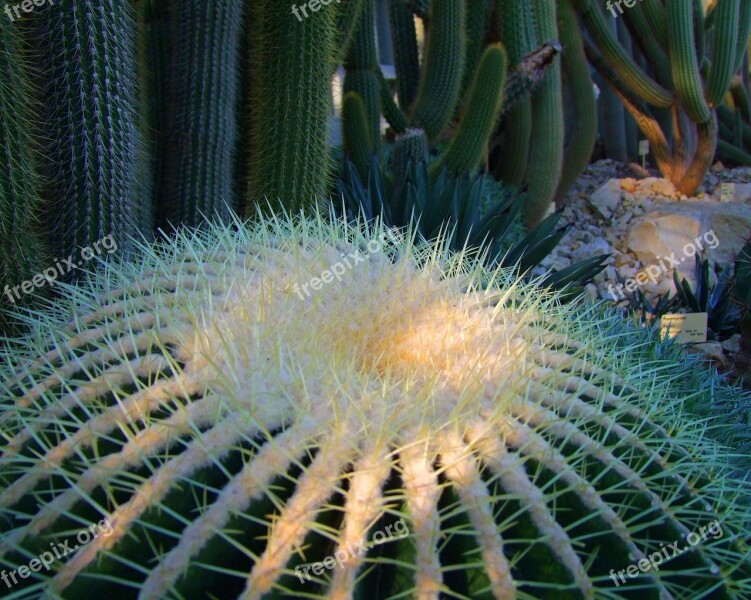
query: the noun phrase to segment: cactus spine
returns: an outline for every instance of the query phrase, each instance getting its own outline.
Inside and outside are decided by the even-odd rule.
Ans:
[[[139,166],[143,144],[139,134],[137,110],[137,58],[135,14],[131,2],[63,0],[55,5],[36,8],[33,18],[36,24],[41,73],[46,101],[45,130],[53,133],[45,150],[51,167],[45,192],[48,220],[52,228],[51,245],[62,256],[77,255],[79,249],[108,236],[116,241],[120,253],[125,255],[141,231],[150,231],[148,198],[137,198],[138,187],[133,184],[142,172]]]
[[[208,3],[198,0],[184,0],[171,7],[171,57],[167,88],[170,106],[165,135],[166,153],[166,167],[160,195],[162,226],[184,224],[195,228],[206,218],[228,220],[235,204],[233,185],[235,148],[238,136],[237,111],[240,69],[240,38],[243,19],[243,0],[218,0]]]
[[[578,304],[564,306],[503,271],[491,272],[466,257],[449,255],[443,246],[417,247],[380,226],[368,233],[339,222],[278,217],[253,226],[211,227],[207,232],[185,235],[143,258],[144,264],[118,266],[88,286],[72,290],[60,313],[42,315],[31,336],[0,356],[0,560],[6,571],[50,551],[50,540],[87,544],[30,577],[19,579],[14,591],[27,597],[172,599],[441,597],[595,599],[615,596],[613,575],[677,542],[685,552],[618,585],[617,597],[746,599],[751,592],[744,487],[727,472],[731,451],[717,445],[706,433],[714,428],[691,417],[683,383],[698,369],[695,362],[664,360],[671,347],[654,347],[643,330],[615,327],[613,316]],[[713,378],[689,392],[694,401],[712,405],[714,425],[726,434],[739,430],[723,407],[749,401]],[[311,297],[296,284],[367,247],[380,250]],[[100,527],[98,537],[86,536],[92,523]]]

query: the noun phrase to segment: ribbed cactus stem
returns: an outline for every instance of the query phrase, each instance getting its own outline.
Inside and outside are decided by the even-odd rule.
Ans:
[[[51,132],[45,152],[49,168],[49,184],[45,194],[50,223],[53,227],[51,247],[61,256],[76,255],[79,249],[109,236],[115,241],[121,256],[128,254],[133,241],[141,232],[150,233],[153,224],[147,221],[150,211],[143,208],[148,198],[138,197],[137,176],[142,173],[138,162],[143,159],[143,144],[138,130],[136,20],[132,4],[128,2],[77,0],[62,0],[54,5],[35,8],[34,19],[45,103],[45,131]]]
[[[40,132],[33,130],[40,109],[24,57],[27,50],[23,46],[16,26],[3,17],[0,21],[0,127],[0,209],[0,309],[8,309],[19,305],[26,306],[30,298],[24,290],[16,287],[40,272],[46,259],[43,247],[40,222],[42,203],[39,193],[39,180],[35,168],[35,152],[39,151],[34,136]],[[0,335],[7,333],[4,313],[0,312]]]
[[[436,171],[444,166],[453,174],[475,173],[485,163],[488,142],[497,122],[503,100],[508,63],[507,53],[499,43],[488,47],[483,54],[471,84],[466,105],[461,117],[460,125],[445,152],[435,164]]]
[[[525,180],[528,186],[528,195],[522,210],[525,223],[528,228],[534,227],[544,218],[555,196],[563,166],[563,148],[565,135],[564,124],[560,60],[555,60],[543,79],[540,86],[532,97],[532,126],[529,159]],[[538,39],[557,39],[557,12],[555,3],[548,0],[534,0],[531,5]]]
[[[389,2],[388,7],[396,74],[397,92],[399,104],[403,111],[408,112],[416,96],[420,78],[420,69],[418,45],[413,14],[404,2]]]
[[[437,138],[449,123],[459,96],[466,49],[464,33],[466,20],[466,3],[462,0],[442,0],[431,3],[430,22],[419,89],[410,126],[424,128],[430,140]]]
[[[209,219],[229,220],[235,206],[233,185],[235,149],[238,137],[238,120],[237,109],[240,90],[240,39],[243,21],[243,0],[215,0],[210,3],[199,0],[183,0],[171,8],[171,58],[167,84],[170,109],[165,137],[167,151],[165,175],[160,195],[162,227],[184,225],[195,227]]]
[[[712,64],[707,85],[706,95],[710,106],[715,106],[720,103],[727,92],[733,77],[737,48],[737,40],[739,25],[738,21],[741,0],[724,0],[717,5],[714,32],[714,41],[712,45],[711,60]]]
[[[268,202],[272,207],[297,212],[301,209],[311,209],[328,196],[332,163],[328,147],[328,126],[330,111],[330,68],[335,56],[334,46],[337,17],[336,5],[331,5],[298,20],[287,3],[276,0],[259,0],[250,4],[251,17],[256,23],[250,45],[251,91],[250,137],[248,143],[250,197],[244,208],[245,215],[266,207]]]
[[[604,14],[599,6],[599,0],[573,0],[573,4],[581,16],[589,32],[600,51],[608,62],[631,91],[640,98],[654,106],[666,108],[672,105],[673,97],[670,91],[649,77],[625,50],[611,29]],[[691,0],[679,0],[681,4],[690,3]]]
[[[557,0],[557,6],[560,37],[560,41],[564,49],[561,56],[561,65],[564,78],[568,86],[571,112],[565,119],[573,125],[570,137],[565,148],[561,176],[554,198],[557,204],[563,200],[567,192],[588,165],[596,142],[597,132],[597,103],[594,95],[593,82],[584,51],[583,43],[576,16],[569,0]]]
[[[682,106],[692,120],[697,124],[706,123],[710,117],[710,109],[705,98],[702,79],[699,70],[699,62],[696,52],[694,26],[694,12],[692,8],[692,0],[671,0],[666,6],[668,22],[668,35],[673,84]]]
[[[503,133],[500,146],[495,153],[492,167],[494,177],[517,186],[523,184],[527,165],[532,124],[531,98],[525,92],[521,96],[510,89],[506,95],[509,102],[513,101],[512,107],[504,107]],[[514,85],[518,80],[515,74],[522,60],[532,52],[537,43],[529,6],[512,0],[495,0],[499,30],[498,34],[507,51],[512,71],[509,77],[509,85]]]
[[[362,179],[366,179],[372,155],[374,151],[374,146],[369,127],[365,106],[361,97],[355,92],[349,92],[343,97],[342,116],[344,151],[353,163]]]
[[[395,141],[391,157],[391,165],[394,182],[399,183],[405,181],[411,165],[415,165],[428,160],[428,145],[425,133],[422,129],[407,129],[404,135],[399,136]]]

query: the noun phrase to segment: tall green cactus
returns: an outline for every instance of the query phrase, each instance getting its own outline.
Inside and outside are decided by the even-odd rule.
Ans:
[[[532,126],[530,140],[529,161],[525,178],[528,188],[528,196],[522,211],[526,226],[531,229],[543,220],[556,194],[563,166],[563,150],[565,134],[563,115],[563,103],[560,60],[555,60],[538,89],[532,97]],[[532,15],[538,39],[547,40],[557,39],[558,33],[556,3],[551,0],[535,0],[531,3]]]
[[[375,0],[364,0],[364,6],[345,62],[346,74],[344,82],[344,94],[353,92],[360,96],[363,102],[371,143],[371,151],[378,153],[380,148],[380,126],[382,110],[382,95],[381,80],[379,76],[380,66],[378,58],[375,36],[376,9]]]
[[[243,21],[243,0],[214,0],[210,3],[200,0],[181,0],[170,8],[169,71],[163,84],[170,103],[163,141],[165,146],[166,164],[158,195],[161,227],[184,225],[196,227],[207,219],[218,218],[227,222],[234,207],[234,156],[238,138],[237,107],[240,90],[240,39]]]
[[[397,95],[400,106],[405,113],[409,113],[413,102],[416,96],[419,83],[420,67],[417,37],[415,29],[414,16],[404,2],[389,2],[388,6],[394,54],[397,91]]]
[[[374,145],[371,132],[368,123],[367,111],[362,98],[355,92],[351,91],[345,94],[342,105],[343,140],[345,153],[354,164],[361,179],[366,180],[372,156],[374,152]]]
[[[137,180],[143,145],[139,134],[136,29],[136,21],[132,3],[112,0],[62,0],[53,5],[36,8],[33,14],[36,47],[39,54],[40,75],[46,107],[44,115],[45,131],[49,133],[49,142],[46,147],[45,198],[47,221],[52,229],[51,244],[58,256],[77,255],[79,248],[86,247],[107,236],[112,236],[121,255],[127,255],[133,242],[143,232],[151,232],[149,199],[138,196]]]
[[[16,26],[3,16],[0,20],[0,111],[0,193],[0,310],[27,305],[29,297],[26,291],[17,287],[41,271],[45,264],[40,223],[42,202],[39,192],[39,180],[35,168],[35,133],[32,128],[41,107],[36,104],[32,88],[31,78],[24,60],[25,49]],[[4,314],[0,311],[0,336],[9,331],[12,324],[7,322]]]
[[[449,123],[459,97],[466,50],[465,39],[466,13],[466,3],[462,0],[442,0],[430,2],[430,26],[426,42],[423,68],[410,126],[424,128],[430,140],[435,140]]]
[[[453,255],[442,244],[417,246],[380,225],[370,232],[322,219],[276,217],[251,226],[210,227],[207,232],[183,234],[137,264],[117,265],[85,287],[71,289],[60,313],[42,313],[30,336],[0,356],[0,576],[16,598],[137,598],[141,600],[415,598],[595,600],[617,598],[742,600],[751,596],[746,484],[733,478],[730,468],[733,450],[716,442],[738,440],[741,423],[732,406],[748,404],[749,398],[667,344],[655,344],[646,330],[619,323],[612,313],[544,294],[507,272],[487,270],[467,254]],[[711,419],[696,419],[691,407],[711,407]]]
[[[508,113],[502,123],[503,134],[500,143],[496,140],[496,152],[491,167],[495,178],[519,186],[523,184],[528,162],[532,120],[531,98],[522,98]],[[528,6],[513,0],[496,0],[496,10],[499,16],[499,37],[507,50],[511,67],[516,67],[524,57],[536,47],[537,41],[531,18],[531,14]]]
[[[593,82],[584,51],[583,42],[575,14],[569,0],[557,0],[557,12],[559,23],[560,41],[563,47],[561,58],[561,69],[569,91],[570,103],[565,106],[570,108],[565,120],[572,123],[572,131],[565,148],[561,175],[554,199],[557,203],[563,201],[565,195],[589,163],[596,142],[597,130],[597,104],[594,93]]]
[[[293,212],[314,207],[327,196],[332,164],[328,146],[328,124],[330,112],[330,89],[331,65],[336,55],[335,43],[338,12],[335,4],[329,5],[298,19],[286,3],[275,0],[260,0],[249,4],[254,31],[250,44],[250,89],[249,139],[245,141],[249,162],[248,171],[249,197],[245,199],[243,210],[247,216],[269,205]]]
[[[497,123],[503,101],[508,64],[507,54],[500,44],[495,44],[488,47],[483,54],[477,67],[469,90],[467,102],[459,128],[452,138],[447,149],[433,166],[437,170],[445,166],[451,174],[475,174],[482,165],[486,157],[487,143]]]

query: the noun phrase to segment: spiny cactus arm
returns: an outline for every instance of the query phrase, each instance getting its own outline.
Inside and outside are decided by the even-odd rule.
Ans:
[[[696,124],[706,123],[710,118],[710,109],[706,102],[696,51],[694,29],[694,13],[691,0],[673,0],[666,5],[666,12],[668,20],[668,38],[673,84],[682,107]]]
[[[751,34],[751,6],[748,2],[740,2],[738,17],[738,32],[736,40],[737,41],[735,55],[736,55],[734,73],[740,69],[743,62],[748,53],[748,41]]]
[[[360,98],[364,108],[363,114],[368,133],[369,147],[369,154],[374,153],[379,154],[381,143],[381,130],[380,132],[383,93],[382,86],[376,71],[367,69],[348,70],[345,80],[343,93],[346,95],[354,93]]]
[[[395,69],[397,81],[397,94],[401,109],[408,114],[416,96],[419,85],[420,75],[420,68],[417,39],[413,14],[403,1],[397,1],[388,3],[389,19],[392,35],[392,41],[394,53]]]
[[[345,59],[349,51],[358,26],[361,21],[361,14],[365,7],[368,0],[340,0],[342,3],[338,11],[334,47],[337,49],[333,63],[333,70],[335,70]]]
[[[652,105],[662,108],[668,108],[673,103],[673,94],[668,90],[650,78],[633,60],[626,52],[611,30],[597,2],[593,0],[574,0],[574,5],[581,16],[593,40],[605,59],[631,91],[643,100]]]
[[[567,192],[589,163],[596,142],[597,132],[597,104],[594,94],[593,83],[585,53],[576,15],[569,0],[558,0],[557,5],[559,24],[560,40],[564,49],[561,58],[561,64],[563,76],[571,92],[571,102],[572,114],[566,119],[574,122],[571,138],[565,148],[561,176],[554,198],[556,203],[562,202]]]
[[[703,3],[703,0],[692,0],[693,5],[692,9],[693,23],[693,28],[696,54],[700,69],[700,72],[704,73],[704,69],[709,66],[706,56],[706,22]]]
[[[619,99],[634,119],[637,125],[650,143],[650,150],[662,174],[667,178],[674,182],[675,162],[671,152],[671,146],[659,123],[650,113],[641,100],[631,93],[630,89],[623,83],[615,72],[605,60],[593,44],[584,38],[584,46],[586,55],[590,63],[596,69],[603,79],[609,82]]]
[[[530,142],[529,164],[525,178],[528,186],[528,193],[522,212],[525,224],[530,229],[541,222],[554,198],[559,183],[563,165],[563,150],[565,138],[560,58],[549,69],[532,98],[532,128]],[[558,33],[556,4],[548,0],[534,0],[531,5],[537,35],[538,39],[556,40]]]
[[[647,56],[650,64],[654,67],[658,82],[664,86],[671,85],[672,79],[670,65],[666,51],[667,45],[661,45],[655,31],[655,26],[650,21],[650,16],[643,1],[623,12],[631,34],[636,38]]]
[[[492,160],[491,168],[495,178],[518,186],[523,184],[528,160],[532,121],[531,94],[524,92],[520,95],[515,89],[508,89],[505,96],[512,105],[503,107],[504,117],[502,124],[503,133],[494,142],[495,149],[491,152]],[[529,7],[510,0],[495,0],[495,11],[498,18],[498,31],[496,36],[500,39],[507,51],[510,64],[512,68],[508,80],[509,87],[515,85],[521,80],[516,72],[523,73],[526,69],[520,66],[523,61],[532,56],[537,44],[536,34],[533,26]],[[533,65],[532,72],[541,75],[537,78],[538,84],[547,71],[547,67],[543,70],[539,70]],[[529,90],[536,89],[537,84]]]
[[[464,34],[466,23],[466,3],[461,0],[442,0],[431,4],[430,25],[427,37],[420,83],[411,119],[411,126],[425,129],[430,141],[436,139],[448,124],[450,120],[459,97],[466,47]]]
[[[668,43],[667,32],[667,18],[663,0],[641,0],[649,23],[655,35],[657,40],[661,47],[666,48]]]
[[[495,127],[504,97],[504,90],[508,65],[508,59],[505,51],[499,43],[487,48],[483,54],[470,87],[469,98],[462,116],[460,124],[447,149],[431,167],[431,173],[435,175],[445,166],[452,174],[476,173],[485,160],[488,141]]]
[[[706,93],[710,107],[714,107],[722,101],[727,92],[736,69],[737,39],[740,25],[739,20],[740,0],[724,0],[718,4],[714,30],[714,42],[711,49],[711,65]]]
[[[424,130],[420,129],[407,129],[403,135],[398,136],[395,141],[391,157],[391,166],[393,178],[395,182],[402,182],[406,180],[411,165],[416,165],[423,161],[427,162],[428,158],[428,148],[427,139]]]
[[[292,13],[288,4],[270,0],[251,3],[252,19],[258,21],[260,30],[250,45],[253,84],[251,88],[250,142],[248,181],[251,195],[243,210],[248,216],[267,204],[293,212],[311,208],[326,198],[331,176],[332,159],[328,150],[328,126],[330,110],[330,65],[334,59],[337,10],[321,10],[312,18],[298,20]]]
[[[701,184],[704,177],[712,163],[716,151],[718,126],[716,113],[712,110],[709,121],[698,126],[698,137],[697,148],[692,162],[684,175],[676,186],[676,188],[680,193],[690,196],[694,194]]]
[[[29,24],[30,34],[36,36],[35,47],[41,71],[42,92],[48,100],[44,121],[45,130],[51,132],[44,151],[53,167],[44,193],[51,233],[49,243],[63,257],[74,253],[111,234],[122,256],[133,252],[133,242],[142,230],[149,236],[153,224],[144,222],[150,213],[139,205],[149,199],[135,197],[139,187],[133,185],[140,172],[142,141],[138,131],[136,16],[132,2],[103,5],[85,0],[65,0],[59,4],[36,8]]]
[[[751,121],[751,99],[741,76],[735,76],[732,81],[729,91],[730,97],[732,98],[734,109],[739,110],[743,118],[747,123]]]
[[[529,53],[508,73],[504,93],[504,101],[499,115],[504,116],[506,112],[514,107],[522,98],[531,96],[562,49],[558,43],[545,43],[539,48]]]
[[[751,155],[740,148],[733,142],[729,142],[723,139],[718,139],[717,146],[717,155],[722,160],[744,166],[751,166]]]
[[[468,97],[468,90],[473,80],[475,72],[480,61],[486,46],[486,36],[490,22],[491,12],[495,0],[482,0],[468,3],[466,17],[466,47],[465,62],[460,90],[460,98],[465,102],[460,102],[456,111],[456,117],[460,114],[462,108]]]
[[[379,66],[376,72],[379,82],[381,93],[381,103],[384,116],[395,133],[400,134],[405,132],[408,126],[408,121],[406,116],[393,99],[391,88]]]
[[[166,173],[160,189],[161,227],[184,225],[195,227],[212,218],[228,220],[234,207],[234,165],[233,158],[238,137],[237,104],[240,91],[240,43],[243,19],[243,0],[218,0],[209,4],[200,0],[186,0],[175,5],[170,11],[172,41],[170,45],[171,58],[168,79],[170,107],[165,135],[166,155]],[[214,94],[208,90],[222,90]]]
[[[372,155],[374,150],[365,107],[361,97],[355,92],[349,92],[344,96],[342,107],[343,140],[345,153],[349,156],[356,168],[362,180],[366,180]]]

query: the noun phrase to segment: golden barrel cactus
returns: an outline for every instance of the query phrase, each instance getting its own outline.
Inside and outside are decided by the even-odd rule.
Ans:
[[[0,458],[0,595],[15,598],[199,599],[262,598],[495,598],[499,599],[652,598],[751,598],[751,577],[745,533],[749,513],[728,470],[728,454],[685,409],[674,389],[679,366],[638,360],[646,340],[635,331],[608,333],[612,316],[577,304],[561,306],[556,296],[514,279],[505,271],[486,271],[477,257],[447,253],[442,245],[418,245],[407,235],[315,219],[268,219],[256,225],[216,226],[144,252],[141,262],[112,265],[79,287],[67,287],[64,306],[35,315],[33,332],[5,352],[0,372],[2,454]],[[673,545],[683,552],[657,563],[656,554]]]

